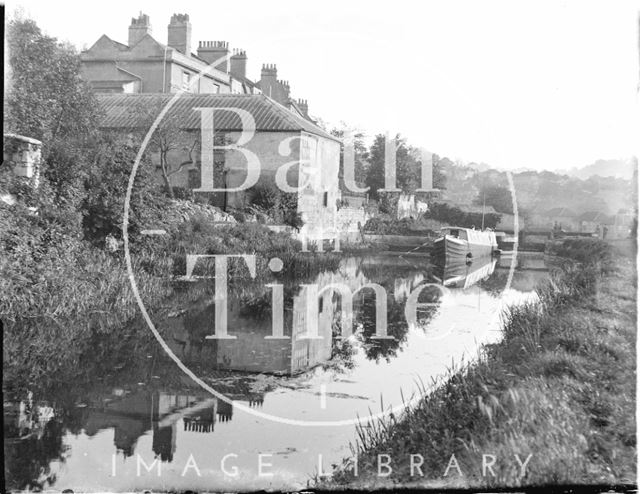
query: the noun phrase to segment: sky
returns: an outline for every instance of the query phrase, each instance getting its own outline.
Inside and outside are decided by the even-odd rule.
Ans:
[[[25,15],[34,19],[47,34],[72,43],[81,49],[90,47],[102,34],[126,43],[130,19],[142,11],[150,16],[154,38],[166,44],[169,19],[173,13],[189,13],[192,26],[192,51],[196,51],[198,40],[225,40],[248,53],[248,77],[259,80],[262,63],[276,63],[279,79],[289,80],[293,97],[308,99],[310,113],[332,126],[344,123],[371,136],[385,132],[403,134],[410,143],[454,160],[482,162],[504,169],[566,169],[590,164],[597,160],[640,156],[639,33],[640,0],[620,1],[481,1],[475,0],[419,1],[326,0],[311,2],[282,0],[229,2],[112,0],[108,2],[24,0],[6,3],[9,14],[19,7]]]

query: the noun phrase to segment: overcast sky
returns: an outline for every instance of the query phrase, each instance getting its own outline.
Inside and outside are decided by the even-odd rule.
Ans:
[[[135,1],[79,2],[40,0],[7,3],[9,13],[19,5],[27,16],[34,18],[46,33],[71,42],[80,48],[91,46],[102,34],[125,43],[131,17],[142,11],[150,16],[154,37],[166,44],[168,22],[173,13],[189,13],[193,27],[193,52],[199,40],[228,40],[232,47],[245,49],[249,58],[248,76],[258,80],[262,63],[277,63],[279,79],[289,80],[293,96],[308,99],[311,113],[332,124],[343,121],[370,134],[386,131],[403,133],[411,143],[451,158],[486,163],[503,168],[563,169],[590,164],[596,160],[637,155],[640,132],[638,94],[638,1],[455,1],[424,2],[396,0],[388,2],[351,0],[291,1]]]

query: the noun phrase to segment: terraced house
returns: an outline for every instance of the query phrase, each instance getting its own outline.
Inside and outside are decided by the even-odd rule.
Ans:
[[[132,93],[174,93],[181,90],[196,93],[238,93],[251,94],[258,91],[255,84],[246,79],[246,52],[237,49],[233,56],[218,63],[212,69],[208,65],[230,53],[227,41],[212,41],[200,42],[196,53],[192,53],[191,26],[188,14],[173,14],[167,29],[167,43],[163,44],[152,36],[152,27],[148,15],[141,13],[137,18],[132,18],[128,31],[128,43],[124,44],[103,35],[87,50],[82,52],[81,56],[83,77],[99,92]],[[204,70],[208,71],[196,82],[197,75]]]
[[[224,209],[247,207],[257,185],[275,184],[277,173],[281,174],[288,186],[297,189],[298,211],[302,216],[309,238],[336,238],[337,203],[340,198],[338,180],[340,153],[340,141],[310,121],[289,110],[264,94],[184,94],[176,100],[155,131],[149,149],[159,179],[164,175],[171,187],[187,188],[197,191],[202,190],[202,167],[207,158],[202,153],[203,132],[207,134],[209,130],[202,125],[203,109],[213,109],[214,171],[215,188],[224,188],[230,191],[209,194],[211,202]],[[105,131],[131,133],[146,132],[157,114],[175,96],[167,94],[105,94],[98,97],[104,112],[101,128]],[[247,152],[258,159],[260,172],[255,184],[248,177],[248,165]],[[249,180],[251,187],[242,187]],[[245,122],[241,117],[244,111]]]
[[[82,70],[83,78],[89,82],[96,92],[105,93],[174,93],[181,91],[199,94],[257,94],[262,92],[282,105],[309,120],[307,99],[292,99],[289,82],[278,79],[276,64],[263,64],[259,81],[254,82],[247,77],[247,66],[248,58],[245,50],[238,48],[231,51],[229,41],[199,41],[196,52],[192,53],[192,27],[188,14],[173,14],[167,28],[167,43],[163,44],[152,36],[152,26],[148,15],[142,13],[136,18],[132,18],[128,30],[128,44],[116,41],[104,34],[89,48],[81,53]]]
[[[104,35],[81,54],[83,76],[97,93],[104,111],[103,130],[129,133],[146,131],[164,106],[179,92],[180,98],[158,127],[149,150],[159,178],[169,187],[202,190],[202,142],[208,138],[201,133],[203,108],[213,108],[215,149],[213,159],[205,158],[204,162],[214,161],[216,188],[228,188],[229,192],[209,194],[210,201],[223,209],[242,208],[248,204],[255,187],[241,189],[248,175],[247,158],[241,151],[218,147],[238,144],[243,132],[250,131],[251,139],[240,147],[259,158],[260,176],[255,185],[274,184],[277,171],[286,165],[284,173],[291,187],[298,187],[298,211],[302,216],[308,238],[335,238],[337,205],[340,195],[338,181],[340,141],[316,125],[309,115],[307,100],[292,98],[289,82],[278,79],[276,64],[262,64],[259,81],[254,82],[247,77],[247,54],[239,48],[231,52],[228,41],[199,41],[196,53],[192,52],[192,28],[188,14],[173,14],[168,25],[166,45],[153,38],[150,17],[142,13],[129,25],[127,45]],[[251,130],[241,118],[242,112],[249,116]]]

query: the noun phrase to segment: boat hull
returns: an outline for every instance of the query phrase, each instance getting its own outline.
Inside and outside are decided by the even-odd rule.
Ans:
[[[452,259],[469,259],[480,258],[490,256],[494,253],[496,246],[489,243],[478,243],[457,238],[447,235],[438,239],[434,243],[434,254],[437,258]]]

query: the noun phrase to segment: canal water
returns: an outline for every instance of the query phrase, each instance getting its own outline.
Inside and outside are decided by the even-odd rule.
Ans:
[[[298,489],[352,455],[350,444],[355,441],[357,420],[366,427],[371,417],[392,411],[397,415],[403,407],[437,384],[452,366],[475,358],[480,345],[499,340],[502,310],[535,298],[534,287],[547,273],[542,255],[522,255],[512,265],[512,258],[478,260],[442,268],[429,265],[427,257],[390,255],[345,258],[336,270],[282,284],[282,324],[273,324],[275,288],[262,286],[235,286],[228,297],[226,315],[228,333],[236,339],[211,339],[221,318],[208,291],[154,322],[164,343],[179,362],[197,377],[195,381],[172,361],[156,340],[128,346],[115,356],[98,350],[91,358],[91,371],[54,389],[39,389],[21,397],[5,397],[5,470],[8,488],[86,491],[187,490]],[[417,307],[407,311],[413,293]],[[182,292],[196,291],[197,287],[186,286]],[[380,299],[386,318],[380,318]],[[375,326],[383,322],[386,334]]]

